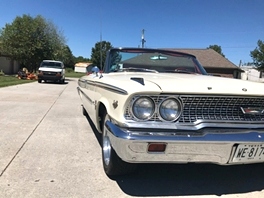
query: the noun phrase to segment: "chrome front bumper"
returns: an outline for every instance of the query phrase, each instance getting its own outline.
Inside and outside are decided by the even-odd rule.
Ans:
[[[232,164],[230,160],[234,157],[235,150],[238,144],[247,143],[259,143],[264,145],[264,130],[254,130],[231,133],[205,133],[202,135],[182,135],[159,135],[155,132],[151,133],[138,133],[136,134],[119,127],[107,120],[106,127],[109,132],[109,137],[113,148],[122,160],[131,163],[203,163],[213,163],[225,165]],[[148,147],[149,143],[166,143],[166,148],[165,152],[159,153],[148,152]]]

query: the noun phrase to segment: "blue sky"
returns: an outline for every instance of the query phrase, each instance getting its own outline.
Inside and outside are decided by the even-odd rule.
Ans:
[[[75,56],[82,56],[90,59],[91,50],[95,43],[100,41],[100,33],[102,33],[102,40],[109,41],[115,47],[137,47],[141,45],[141,37],[142,29],[145,29],[145,47],[154,48],[206,48],[210,45],[215,44],[221,46],[224,56],[238,66],[240,59],[243,62],[251,62],[250,52],[256,48],[258,39],[264,40],[264,16],[263,12],[264,4],[264,0],[0,0],[0,28],[4,27],[6,23],[12,23],[16,16],[21,16],[24,14],[28,14],[32,16],[40,15],[54,23],[67,39],[67,43]]]

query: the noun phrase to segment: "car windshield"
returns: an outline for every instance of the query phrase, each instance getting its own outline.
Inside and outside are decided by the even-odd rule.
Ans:
[[[174,73],[197,74],[202,74],[206,75],[206,71],[204,69],[199,63],[194,56],[187,54],[173,51],[163,50],[159,50],[139,48],[131,49],[129,48],[119,49],[111,49],[108,55],[108,61],[105,68],[104,67],[104,72],[108,73],[111,72],[144,72],[167,73]]]
[[[55,68],[62,68],[62,64],[59,62],[55,62],[49,61],[51,62],[45,61],[42,62],[40,67]]]

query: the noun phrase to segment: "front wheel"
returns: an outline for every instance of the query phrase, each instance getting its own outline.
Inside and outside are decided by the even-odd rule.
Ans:
[[[43,81],[39,79],[38,78],[38,83],[41,83]]]
[[[133,164],[125,162],[118,156],[113,148],[112,148],[109,136],[109,131],[106,129],[105,124],[108,120],[109,122],[109,117],[107,113],[104,118],[102,134],[102,157],[103,165],[105,173],[109,176],[113,176],[126,174],[130,173],[134,171],[136,167],[136,164]]]

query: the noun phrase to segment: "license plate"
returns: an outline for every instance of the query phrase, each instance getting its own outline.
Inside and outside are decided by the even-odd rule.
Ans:
[[[232,162],[259,162],[264,161],[264,144],[239,144],[236,149],[236,151],[234,156]]]

